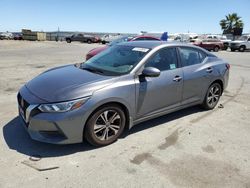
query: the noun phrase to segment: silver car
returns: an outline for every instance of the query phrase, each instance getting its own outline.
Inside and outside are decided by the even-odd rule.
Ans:
[[[21,88],[18,94],[18,108],[21,119],[32,139],[44,142],[59,144],[79,143],[85,139],[90,143],[96,146],[102,146],[110,144],[117,140],[124,130],[129,129],[136,124],[156,117],[194,105],[200,105],[204,108],[209,110],[214,108],[219,100],[228,83],[230,65],[226,62],[207,51],[192,45],[177,43],[168,43],[156,41],[140,41],[123,43],[111,47],[82,64],[63,66],[46,71],[30,81]]]

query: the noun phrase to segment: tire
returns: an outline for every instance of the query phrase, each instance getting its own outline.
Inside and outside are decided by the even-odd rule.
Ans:
[[[214,48],[214,52],[218,52],[220,48],[219,46],[215,46]]]
[[[104,105],[92,114],[86,124],[85,130],[84,133],[84,137],[91,145],[98,146],[105,146],[115,142],[122,133],[125,127],[126,121],[126,117],[124,112],[120,106],[118,105]]]
[[[224,43],[223,46],[223,50],[227,50],[229,46],[229,44],[228,43]]]
[[[71,43],[71,40],[70,39],[66,39],[67,44],[68,43]]]
[[[220,84],[218,83],[213,83],[208,89],[206,95],[202,104],[202,108],[207,109],[205,110],[210,110],[214,108],[217,104],[219,100],[222,93],[222,88]]]
[[[102,41],[101,43],[104,44],[106,44],[106,41]]]
[[[246,48],[245,46],[240,46],[239,49],[240,52],[244,52]]]
[[[90,44],[93,42],[91,40],[87,40],[87,43]]]
[[[227,51],[228,47],[228,45],[224,45],[223,50]]]
[[[231,48],[231,51],[234,52],[236,52],[234,51],[236,50]]]

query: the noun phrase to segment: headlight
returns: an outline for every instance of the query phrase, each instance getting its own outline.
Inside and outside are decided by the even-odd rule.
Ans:
[[[79,108],[90,98],[88,97],[86,98],[84,98],[70,101],[58,103],[48,104],[42,104],[37,108],[43,112],[65,112],[75,109]]]

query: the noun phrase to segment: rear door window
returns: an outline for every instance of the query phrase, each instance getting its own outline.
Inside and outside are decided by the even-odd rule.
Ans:
[[[203,52],[197,49],[191,48],[180,47],[179,49],[181,62],[182,64],[182,66],[189,66],[199,64],[199,63],[203,62],[206,57],[206,54]]]

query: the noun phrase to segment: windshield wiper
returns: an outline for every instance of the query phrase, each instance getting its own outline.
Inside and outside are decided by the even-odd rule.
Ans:
[[[87,67],[81,67],[81,69],[86,70],[90,72],[96,73],[100,73],[103,74],[103,71],[98,69]]]

